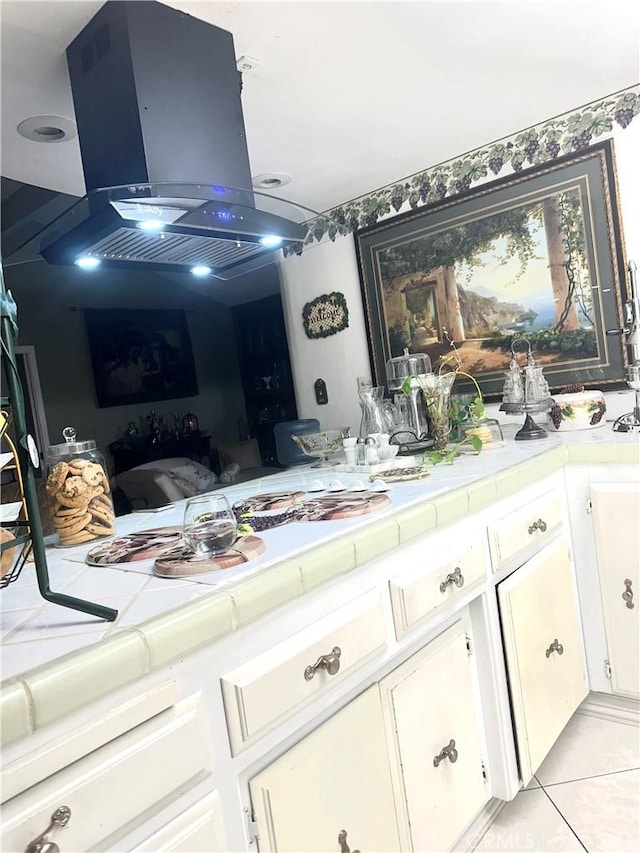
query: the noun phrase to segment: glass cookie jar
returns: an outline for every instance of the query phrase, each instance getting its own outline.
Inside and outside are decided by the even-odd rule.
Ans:
[[[109,481],[104,457],[96,448],[96,441],[77,441],[74,427],[67,427],[62,431],[66,442],[48,447],[46,491],[54,527],[58,537],[57,545],[63,547],[82,544],[115,534],[115,517]]]

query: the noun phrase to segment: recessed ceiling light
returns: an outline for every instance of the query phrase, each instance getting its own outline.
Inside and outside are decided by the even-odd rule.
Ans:
[[[67,141],[77,136],[77,128],[75,122],[64,117],[48,115],[41,115],[28,118],[19,123],[17,127],[18,133],[29,140],[44,143],[51,143]]]
[[[290,183],[293,179],[292,175],[284,172],[274,172],[270,173],[265,173],[252,177],[252,184],[254,188],[271,190],[279,188]]]

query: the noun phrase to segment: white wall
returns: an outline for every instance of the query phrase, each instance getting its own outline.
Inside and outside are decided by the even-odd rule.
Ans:
[[[357,394],[357,377],[371,377],[364,317],[353,237],[343,237],[332,243],[322,244],[304,252],[302,256],[284,259],[280,264],[283,308],[287,330],[298,413],[300,418],[317,418],[323,428],[351,426],[353,434],[357,434],[361,417]],[[349,328],[327,338],[308,339],[303,328],[302,311],[304,305],[316,297],[335,291],[345,295],[349,313]],[[326,382],[329,402],[325,405],[318,405],[315,400],[314,383],[320,377]]]
[[[371,375],[363,307],[353,235],[305,248],[302,256],[283,259],[279,264],[283,303],[294,373],[294,382],[299,418],[317,417],[323,427],[349,425],[357,432],[361,420],[357,394],[357,377]],[[613,133],[618,176],[620,206],[626,247],[625,256],[640,265],[640,167],[638,160],[640,148],[640,117],[627,128]],[[350,318],[350,328],[327,338],[312,341],[306,337],[302,323],[302,308],[306,302],[334,290],[342,292],[346,297]],[[607,392],[608,419],[629,411],[633,406],[631,391]],[[326,406],[316,406],[312,385],[318,376],[327,382],[330,403]]]

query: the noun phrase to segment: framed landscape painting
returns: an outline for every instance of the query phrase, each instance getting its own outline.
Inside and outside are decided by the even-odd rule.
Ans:
[[[581,152],[510,176],[357,232],[356,241],[374,382],[384,385],[386,360],[405,351],[428,353],[435,368],[440,357],[450,353],[453,340],[465,371],[475,376],[486,398],[500,396],[514,338],[526,338],[552,389],[575,383],[593,387],[624,383],[625,352],[619,336],[607,336],[607,330],[620,329],[624,293],[624,257],[616,191],[612,144],[608,141]]]

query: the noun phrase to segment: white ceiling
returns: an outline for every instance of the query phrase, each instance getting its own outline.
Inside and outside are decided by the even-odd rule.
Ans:
[[[587,0],[508,0],[488,2],[305,2],[219,2],[171,0],[168,4],[233,32],[237,56],[250,55],[261,63],[244,77],[243,102],[252,172],[289,171],[295,180],[279,194],[321,211],[533,124],[637,83],[639,76],[640,3],[630,0],[591,2]],[[21,138],[15,128],[22,119],[46,113],[74,118],[64,49],[102,4],[101,0],[1,0],[2,51],[1,82],[2,127],[0,165],[3,176],[78,196],[84,192],[78,141],[45,145]]]

